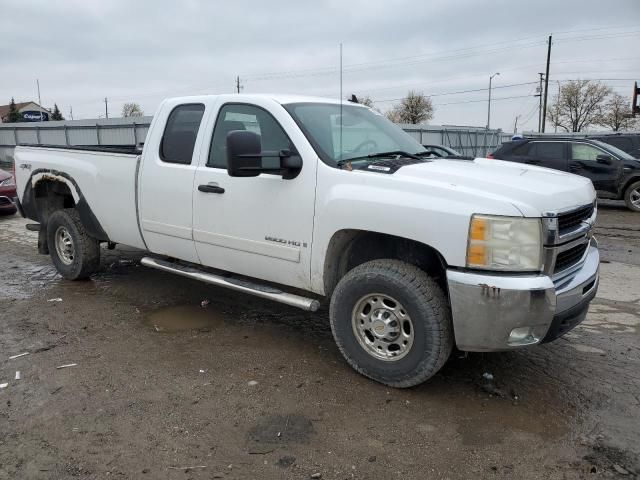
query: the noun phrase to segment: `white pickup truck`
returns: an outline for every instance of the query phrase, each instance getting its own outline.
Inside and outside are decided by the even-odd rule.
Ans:
[[[84,279],[99,268],[100,244],[124,244],[148,251],[144,265],[314,311],[326,298],[333,335],[343,356],[359,373],[393,387],[409,387],[427,380],[443,366],[454,346],[463,351],[493,351],[513,349],[553,340],[582,321],[598,287],[599,253],[591,233],[596,215],[595,192],[589,179],[548,169],[488,159],[431,159],[414,139],[373,110],[360,105],[316,98],[276,95],[219,95],[165,99],[153,119],[143,151],[95,147],[18,146],[14,154],[21,214],[39,223],[39,252],[49,254],[63,278]]]

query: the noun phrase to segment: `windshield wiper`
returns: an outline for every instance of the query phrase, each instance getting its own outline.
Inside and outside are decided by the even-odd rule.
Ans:
[[[404,151],[398,150],[394,150],[396,151],[381,152],[349,158],[347,159],[340,160],[335,164],[340,168],[350,162],[357,160],[363,160],[380,158],[391,157],[404,157],[419,160],[423,159],[417,155],[413,154]]]

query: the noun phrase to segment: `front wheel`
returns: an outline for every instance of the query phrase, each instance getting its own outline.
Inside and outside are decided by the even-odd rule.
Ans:
[[[637,181],[629,186],[626,190],[624,199],[627,207],[631,210],[636,212],[640,212],[640,181]]]
[[[47,224],[47,239],[48,247],[53,263],[60,274],[66,279],[75,280],[86,278],[98,269],[100,261],[100,249],[98,241],[87,234],[81,221],[77,210],[73,209],[56,210],[49,218]]]
[[[348,272],[339,282],[332,296],[330,308],[330,318],[333,335],[341,352],[350,365],[358,372],[376,381],[393,387],[404,388],[422,383],[437,373],[447,360],[453,348],[453,336],[450,312],[445,294],[435,281],[420,269],[410,264],[396,260],[374,260],[361,265]]]

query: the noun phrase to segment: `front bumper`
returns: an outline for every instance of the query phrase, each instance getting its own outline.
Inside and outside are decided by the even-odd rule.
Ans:
[[[17,209],[16,205],[12,199],[11,197],[3,195],[0,192],[0,211],[3,212],[15,212]]]
[[[555,281],[547,275],[525,276],[475,273],[448,269],[447,276],[456,344],[461,351],[488,351],[507,350],[550,341],[564,334],[585,319],[590,301],[596,296],[599,278],[599,253],[596,247],[590,245],[587,254],[580,268],[567,277]]]

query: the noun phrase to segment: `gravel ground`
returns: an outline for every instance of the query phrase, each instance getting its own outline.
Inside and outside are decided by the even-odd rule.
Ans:
[[[602,249],[601,286],[585,323],[552,344],[510,353],[455,355],[438,375],[424,385],[408,390],[393,390],[367,380],[349,368],[333,343],[326,308],[312,314],[139,266],[140,253],[125,248],[104,252],[101,271],[86,282],[64,282],[46,257],[37,254],[35,233],[24,230],[25,221],[17,216],[0,217],[0,382],[9,384],[0,391],[0,479],[137,478],[164,479],[294,479],[315,478],[332,479],[519,478],[564,479],[638,477],[640,469],[640,216],[613,202],[601,205],[596,233]],[[199,306],[203,298],[212,301],[206,309]]]

